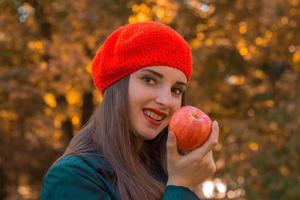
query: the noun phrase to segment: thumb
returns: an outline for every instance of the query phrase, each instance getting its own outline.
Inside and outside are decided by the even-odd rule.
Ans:
[[[177,158],[179,155],[177,151],[177,146],[176,135],[171,131],[169,131],[168,134],[167,145],[166,143],[167,149],[167,156],[170,158]]]

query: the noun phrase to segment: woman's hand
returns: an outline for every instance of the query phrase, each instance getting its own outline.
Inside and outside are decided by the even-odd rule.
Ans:
[[[218,143],[219,129],[218,123],[215,120],[212,125],[212,131],[209,138],[202,146],[183,156],[179,154],[177,150],[176,138],[173,132],[169,132],[167,143],[167,158],[168,178],[169,176],[167,185],[178,185],[187,187],[192,188],[200,184],[210,176],[216,171],[216,166],[213,158],[212,151],[217,144]]]

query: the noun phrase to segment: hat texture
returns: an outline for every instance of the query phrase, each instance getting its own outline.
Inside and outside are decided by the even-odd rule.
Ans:
[[[94,84],[99,90],[103,94],[105,89],[117,81],[142,68],[149,66],[167,66],[175,68],[183,72],[189,82],[192,72],[192,61],[191,50],[188,44],[181,35],[171,28],[159,22],[144,22],[142,23],[127,24],[118,28],[110,34],[98,50],[92,62],[92,76]]]

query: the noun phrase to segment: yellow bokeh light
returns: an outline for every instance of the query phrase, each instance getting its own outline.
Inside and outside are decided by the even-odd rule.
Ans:
[[[54,133],[52,135],[52,139],[55,141],[59,141],[60,140],[62,136],[62,132],[59,130],[58,130],[54,131]]]
[[[159,19],[159,21],[160,21],[167,24],[171,23],[177,15],[179,7],[178,3],[174,2],[172,2],[169,0],[157,0],[155,4],[151,9],[151,13],[148,13],[148,16],[155,15],[155,17]]]
[[[220,159],[216,161],[216,165],[217,169],[223,169],[225,166],[225,161],[222,159]]]
[[[81,105],[82,99],[81,101],[81,96],[80,92],[74,89],[72,89],[68,91],[66,97],[68,103],[72,105]]]
[[[239,156],[241,161],[242,161],[246,159],[246,154],[244,153],[240,153],[240,155]]]
[[[35,51],[39,53],[44,53],[44,50],[45,46],[44,42],[39,40],[34,40],[36,41],[30,41],[27,45],[27,47],[31,50]]]
[[[259,46],[264,46],[265,43],[264,42],[263,38],[259,37],[258,36],[255,40],[255,43]]]
[[[270,108],[274,107],[274,100],[266,100],[265,103],[266,106]]]
[[[17,113],[10,111],[5,110],[1,110],[0,113],[0,118],[2,118],[8,120],[16,120],[18,117]]]
[[[151,11],[149,7],[145,4],[143,3],[139,5],[137,4],[133,4],[131,8],[133,13],[128,19],[129,23],[133,23],[149,21],[151,20]]]
[[[214,42],[212,39],[206,39],[205,42],[205,46],[209,47],[213,46]]]
[[[138,4],[134,4],[132,7],[132,11],[135,12],[140,12],[149,13],[150,12],[150,8],[145,4],[143,3],[139,5]]]
[[[31,197],[33,192],[32,193],[32,189],[29,185],[23,184],[21,185],[19,185],[17,190],[18,192],[22,197],[22,198],[27,199]]]
[[[201,41],[197,39],[193,39],[191,42],[191,44],[190,44],[192,49],[199,49],[201,45]]]
[[[293,55],[293,62],[296,63],[300,63],[300,51],[296,51]]]
[[[91,74],[92,72],[92,65],[90,64],[88,64],[85,69],[86,69],[87,72]]]
[[[271,31],[266,31],[265,36],[266,40],[267,38],[268,40],[272,38],[273,34]]]
[[[298,0],[290,0],[289,2],[291,5],[295,7],[299,5],[300,3],[300,1]]]
[[[245,34],[246,33],[248,29],[247,28],[247,24],[245,22],[241,22],[239,25],[239,31],[241,34]]]
[[[95,102],[100,103],[103,101],[103,97],[99,91],[98,90],[94,90],[93,93],[93,95]]]
[[[197,39],[202,40],[205,38],[205,34],[203,32],[199,32],[198,34],[197,32]]]
[[[248,54],[252,53],[250,54],[256,55],[260,55],[260,53],[257,48],[256,46],[252,45],[250,45],[249,50],[250,53]]]
[[[170,2],[167,0],[156,0],[156,4],[158,5],[162,5],[160,6],[165,5]]]
[[[95,39],[96,38],[90,35],[86,35],[88,36],[85,36],[86,43],[88,46],[89,47],[92,49],[95,48],[96,44]]]
[[[256,71],[255,69],[254,76],[259,79],[264,79],[265,77],[265,73],[261,70],[257,69]]]
[[[78,116],[73,116],[71,120],[72,120],[72,124],[74,125],[78,125],[80,121],[80,120]]]
[[[243,40],[242,40],[238,41],[238,43],[236,45],[237,49],[240,49],[246,46],[246,42]]]
[[[230,76],[227,80],[227,82],[231,85],[241,85],[245,84],[246,80],[245,76],[241,75],[234,75]]]
[[[166,16],[166,12],[164,8],[160,7],[157,7],[155,11],[156,11],[156,14],[158,18],[162,19]]]
[[[259,145],[255,142],[250,142],[248,145],[248,147],[251,149],[249,150],[256,151],[259,149]]]
[[[138,22],[143,22],[151,20],[151,18],[149,17],[150,16],[145,13],[139,13],[136,17]]]
[[[54,126],[57,128],[61,128],[63,119],[64,119],[62,115],[57,114],[54,118]]]
[[[239,51],[239,53],[243,56],[244,56],[248,55],[249,51],[246,47],[242,47]]]
[[[128,20],[130,24],[131,23],[135,23],[142,22],[150,21],[151,19],[151,17],[150,17],[144,13],[140,13],[134,16],[130,16]]]
[[[43,111],[47,114],[45,115],[51,115],[53,112],[53,110],[48,107],[47,107],[43,109],[45,110]]]
[[[286,17],[282,17],[281,19],[281,23],[286,25],[287,23],[288,25],[289,19]]]
[[[41,62],[39,66],[41,70],[43,70],[47,69],[48,65],[48,63],[46,62]]]
[[[46,93],[43,97],[45,103],[50,107],[55,108],[57,105],[56,99],[54,95],[50,93]]]
[[[139,10],[140,6],[138,4],[134,4],[131,8],[133,12],[139,12]]]

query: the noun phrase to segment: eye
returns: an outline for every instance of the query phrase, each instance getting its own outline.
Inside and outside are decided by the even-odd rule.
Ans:
[[[173,88],[173,93],[174,91],[175,95],[179,96],[183,94],[183,90],[179,88]]]
[[[146,76],[145,76],[141,78],[143,81],[149,84],[155,84],[155,80],[153,78]]]

